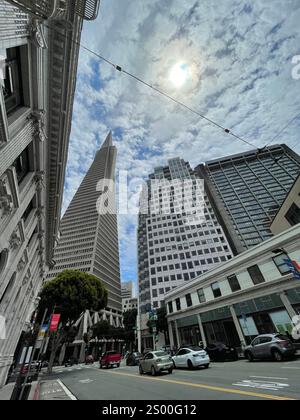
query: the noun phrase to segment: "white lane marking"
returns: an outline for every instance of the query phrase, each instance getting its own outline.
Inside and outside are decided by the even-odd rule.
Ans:
[[[290,369],[295,370],[300,370],[300,367],[281,367],[281,369],[289,369],[292,370]]]
[[[92,379],[82,379],[84,380],[79,380],[80,383],[87,384],[95,381],[91,380]]]
[[[256,380],[257,381],[251,380],[243,380],[241,381],[233,384],[233,386],[244,387],[254,388],[259,389],[271,390],[275,390],[277,391],[281,389],[287,388],[290,386],[289,384],[273,382],[262,381]]]
[[[261,379],[266,379],[281,380],[287,380],[290,378],[283,378],[271,377],[255,376],[250,376],[250,378]]]
[[[77,399],[71,392],[63,383],[62,381],[58,379],[57,381],[63,389],[64,391],[71,400],[77,400]]]

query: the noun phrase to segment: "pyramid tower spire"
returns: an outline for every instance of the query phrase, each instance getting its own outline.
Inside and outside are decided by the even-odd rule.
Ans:
[[[103,144],[102,143],[101,149],[108,147],[112,147],[113,146],[112,131],[110,131],[106,139]]]

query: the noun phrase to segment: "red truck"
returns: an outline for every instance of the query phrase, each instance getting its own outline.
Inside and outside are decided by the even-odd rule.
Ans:
[[[108,367],[106,368],[115,366],[120,367],[121,359],[121,354],[120,354],[115,351],[106,351],[99,360],[100,368],[106,367]]]

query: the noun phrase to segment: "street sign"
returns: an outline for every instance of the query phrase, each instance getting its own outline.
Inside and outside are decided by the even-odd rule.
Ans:
[[[300,280],[300,268],[299,264],[295,261],[290,260],[292,259],[287,258],[283,260],[285,261],[284,262],[288,267],[292,273],[293,275],[296,280]]]

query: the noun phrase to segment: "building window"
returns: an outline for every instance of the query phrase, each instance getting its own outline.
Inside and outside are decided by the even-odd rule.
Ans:
[[[22,83],[21,55],[21,47],[14,48],[10,48],[6,50],[6,58],[5,77],[3,87],[3,92],[6,110],[8,115],[12,113],[17,108],[24,105],[24,101]]]
[[[228,281],[232,292],[236,292],[241,290],[241,287],[239,282],[236,276],[237,275],[233,275],[229,277],[228,276]]]
[[[192,301],[191,294],[187,294],[186,297],[185,295],[187,307],[191,307],[192,305]]]
[[[15,167],[18,183],[19,184],[23,181],[26,176],[30,171],[29,160],[29,151],[28,146],[18,157],[13,164],[14,168]]]
[[[22,218],[24,222],[25,224],[31,212],[34,208],[34,199],[32,199],[31,202],[30,202],[22,216]]]
[[[204,294],[204,289],[202,288],[200,289],[198,289],[197,292],[200,304],[201,303],[205,303],[206,301],[205,292]]]
[[[173,313],[173,306],[172,302],[169,302],[168,305],[168,309],[169,313]]]
[[[8,251],[6,250],[4,250],[0,252],[0,275],[2,271],[3,272],[6,266],[6,265],[8,258]]]
[[[254,285],[257,285],[265,282],[265,280],[258,266],[256,265],[253,266],[248,268],[247,269],[247,270],[252,280]]]
[[[276,266],[282,275],[288,274],[291,272],[289,267],[287,265],[284,260],[285,260],[288,258],[287,255],[283,254],[281,254],[273,258],[273,260]]]
[[[180,298],[177,298],[176,301],[176,308],[179,312],[181,309],[181,303]]]
[[[293,203],[289,210],[285,216],[285,217],[291,226],[294,226],[300,223],[300,208],[294,203]]]
[[[219,284],[219,282],[216,282],[211,285],[211,286],[213,293],[214,297],[217,298],[221,297],[222,295],[221,290]]]

